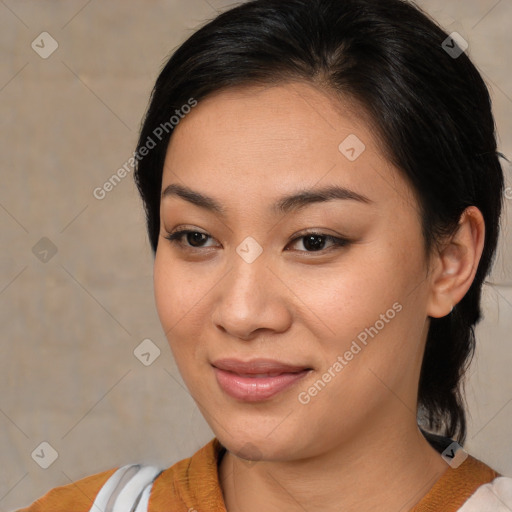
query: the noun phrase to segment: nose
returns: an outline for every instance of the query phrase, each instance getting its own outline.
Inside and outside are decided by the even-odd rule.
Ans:
[[[285,331],[290,327],[292,319],[289,292],[284,284],[278,279],[269,266],[265,258],[261,256],[250,264],[236,255],[234,265],[216,289],[216,295],[213,302],[214,306],[212,321],[217,328],[235,338],[248,341],[264,334],[281,333]]]

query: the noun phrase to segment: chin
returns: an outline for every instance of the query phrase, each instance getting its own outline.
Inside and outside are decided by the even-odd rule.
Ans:
[[[217,432],[214,430],[216,436],[224,447],[234,455],[248,462],[269,461],[281,461],[290,460],[296,458],[298,451],[296,439],[298,438],[291,433],[283,429],[279,436],[273,433],[269,436],[267,431],[264,432],[260,431],[251,432],[251,430],[246,428],[238,433],[231,430],[218,429],[217,424]]]

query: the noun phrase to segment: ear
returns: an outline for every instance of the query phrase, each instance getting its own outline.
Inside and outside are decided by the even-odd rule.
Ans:
[[[431,284],[427,307],[427,314],[431,317],[438,318],[448,315],[456,304],[464,297],[473,282],[483,250],[485,235],[485,225],[483,217],[479,209],[474,206],[470,206],[464,210],[460,218],[458,229],[442,246],[438,253],[432,256],[432,272],[430,276]]]

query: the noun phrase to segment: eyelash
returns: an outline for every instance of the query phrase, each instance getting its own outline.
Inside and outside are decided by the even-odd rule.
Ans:
[[[327,248],[315,251],[297,250],[297,252],[312,254],[321,254],[331,250],[348,246],[351,241],[345,238],[340,238],[317,232],[307,232],[291,240],[289,244],[294,243],[303,238],[311,236],[321,237],[334,244]],[[164,237],[175,245],[181,246],[187,250],[196,251],[203,249],[208,249],[211,247],[194,247],[183,243],[182,238],[186,235],[192,233],[197,233],[207,236],[207,241],[213,237],[197,230],[179,230],[168,234]]]

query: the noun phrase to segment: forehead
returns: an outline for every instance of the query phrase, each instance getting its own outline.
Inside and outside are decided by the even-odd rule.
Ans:
[[[343,103],[333,95],[304,83],[295,82],[269,86],[247,86],[220,91],[201,101],[176,127],[170,141],[165,162],[162,189],[172,182],[179,182],[227,200],[285,194],[294,189],[334,183],[371,198],[392,199],[396,202],[396,197],[411,199],[409,188],[399,173],[385,157],[378,139],[364,112],[352,103]]]
[[[181,139],[195,137],[202,140],[193,141],[202,149],[213,149],[222,143],[232,144],[243,143],[239,148],[233,147],[233,151],[245,149],[248,151],[255,150],[261,159],[265,149],[282,152],[284,157],[290,148],[297,152],[299,144],[305,152],[313,154],[323,147],[330,146],[337,150],[339,136],[356,132],[370,145],[374,145],[375,141],[369,125],[363,120],[364,112],[348,102],[342,103],[331,95],[309,84],[298,82],[290,82],[277,85],[265,86],[244,86],[219,91],[200,101],[197,107],[177,126],[171,139],[170,149]]]

